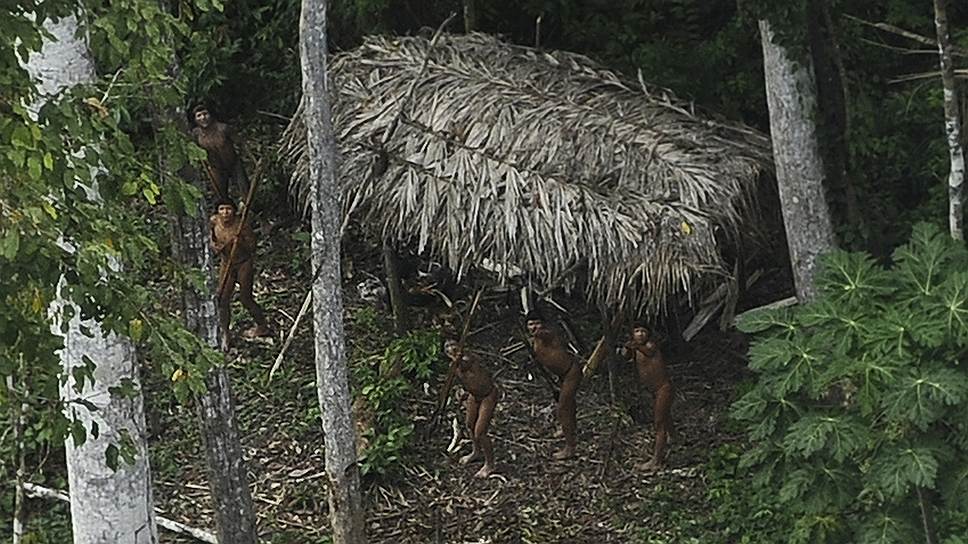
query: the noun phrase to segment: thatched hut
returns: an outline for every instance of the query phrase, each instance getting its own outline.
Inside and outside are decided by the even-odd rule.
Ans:
[[[692,300],[731,276],[733,269],[723,259],[741,234],[753,231],[755,194],[763,173],[771,169],[769,139],[751,128],[695,113],[694,108],[664,90],[630,82],[581,55],[513,46],[483,34],[445,35],[432,48],[430,39],[415,37],[371,37],[359,48],[335,56],[331,65],[334,94],[334,122],[341,155],[340,172],[345,213],[359,214],[389,237],[431,254],[459,273],[487,259],[503,273],[517,267],[539,285],[566,285],[578,277],[589,300],[601,307],[654,315],[684,296]],[[298,112],[286,135],[284,149],[293,167],[292,190],[308,204],[305,132]]]

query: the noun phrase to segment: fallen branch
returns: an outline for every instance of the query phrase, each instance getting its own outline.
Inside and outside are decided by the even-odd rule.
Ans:
[[[188,526],[163,517],[159,515],[156,508],[155,515],[156,521],[158,525],[170,531],[181,534],[188,535],[198,540],[211,544],[218,544],[215,535],[206,531]],[[69,495],[62,491],[49,488],[32,483],[24,483],[24,488],[29,497],[38,498],[44,498],[58,500],[70,503]]]
[[[798,300],[796,296],[793,296],[778,300],[768,304],[747,310],[735,316],[734,320],[734,324],[740,320],[744,316],[751,313],[762,310],[777,309],[797,304]]]
[[[311,304],[312,298],[312,290],[310,289],[307,293],[300,309],[287,335],[282,347],[273,364],[270,370],[267,383],[271,381],[275,373],[281,365],[286,352],[293,340],[298,326],[304,316],[307,312]]]

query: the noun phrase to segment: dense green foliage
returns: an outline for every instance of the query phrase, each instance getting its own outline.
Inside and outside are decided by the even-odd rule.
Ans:
[[[362,453],[360,466],[362,475],[391,476],[402,467],[401,460],[410,451],[414,434],[413,415],[407,407],[419,384],[428,382],[441,371],[439,334],[431,331],[413,331],[402,337],[392,340],[382,352],[365,358],[354,365],[354,388],[363,401],[362,418],[367,423],[362,430],[362,442],[366,445]]]
[[[81,24],[89,36],[99,75],[92,83],[74,86],[53,97],[41,97],[21,61],[39,50],[48,37],[40,24],[79,11],[79,3],[66,0],[10,4],[0,8],[0,144],[0,295],[0,376],[12,376],[14,389],[0,388],[0,407],[5,415],[14,404],[25,403],[28,422],[24,437],[28,466],[36,481],[47,483],[42,466],[68,434],[78,441],[98,432],[64,416],[58,393],[60,337],[51,330],[51,304],[59,294],[75,303],[82,317],[98,319],[106,330],[126,335],[152,355],[167,376],[182,369],[174,389],[183,398],[203,387],[201,376],[215,356],[166,311],[154,285],[159,268],[192,282],[198,278],[195,273],[158,265],[168,256],[160,221],[162,202],[171,210],[191,209],[200,192],[180,179],[158,174],[158,158],[164,155],[171,172],[202,156],[183,131],[161,113],[180,109],[188,79],[173,72],[176,44],[186,44],[191,32],[184,18],[164,11],[161,3],[145,0],[85,4]],[[15,458],[10,432],[0,446],[3,480],[11,480]],[[106,461],[111,467],[132,456],[130,440],[106,447]],[[79,384],[91,377],[96,361],[74,372]],[[0,500],[9,504],[13,486],[4,486]],[[3,515],[0,527],[6,534],[9,516]],[[129,385],[118,393],[137,394]],[[68,306],[64,318],[75,312]],[[60,485],[59,476],[49,482]]]
[[[922,507],[936,520],[940,536],[951,537],[968,533],[968,368],[964,364],[968,340],[968,251],[931,225],[917,225],[909,243],[896,250],[891,268],[880,267],[866,254],[837,252],[825,258],[818,301],[792,309],[760,311],[741,321],[741,330],[758,336],[750,352],[750,366],[758,375],[755,386],[734,405],[734,416],[744,423],[754,446],[743,455],[742,466],[750,468],[762,508],[775,508],[793,516],[789,542],[901,543],[922,540]]]

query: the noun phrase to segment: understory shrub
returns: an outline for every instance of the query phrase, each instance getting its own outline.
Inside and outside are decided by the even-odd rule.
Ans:
[[[820,292],[816,301],[798,307],[758,311],[741,320],[740,329],[756,336],[750,350],[750,367],[757,375],[754,386],[732,406],[732,415],[745,427],[750,443],[737,465],[753,485],[752,509],[777,513],[773,519],[786,522],[784,541],[799,543],[924,543],[931,532],[938,536],[930,542],[959,543],[968,532],[968,373],[964,363],[968,334],[968,250],[932,225],[918,224],[909,242],[895,251],[891,267],[880,266],[867,254],[836,251],[824,258],[817,282]]]

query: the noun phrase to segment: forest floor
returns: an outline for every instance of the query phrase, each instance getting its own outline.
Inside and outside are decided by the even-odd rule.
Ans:
[[[549,543],[704,542],[694,537],[708,525],[707,462],[717,447],[740,440],[727,424],[727,409],[746,374],[744,337],[737,333],[721,333],[712,324],[691,342],[668,350],[667,357],[676,392],[672,411],[676,429],[664,471],[652,474],[638,472],[632,467],[649,459],[653,443],[648,397],[635,392],[632,370],[626,364],[615,368],[616,400],[613,406],[607,371],[585,380],[578,396],[578,456],[568,461],[552,461],[551,454],[562,442],[554,436],[554,402],[547,385],[533,372],[524,350],[504,359],[500,349],[518,340],[520,312],[503,297],[486,297],[474,326],[485,329],[468,340],[504,389],[491,426],[498,472],[485,480],[472,478],[480,463],[462,466],[456,459],[470,448],[463,438],[459,453],[446,453],[452,437],[451,420],[461,416],[458,402],[450,402],[447,417],[434,436],[423,439],[440,383],[421,384],[407,409],[415,415],[415,438],[411,453],[393,479],[364,479],[368,543]],[[269,384],[268,373],[309,285],[307,228],[295,224],[276,228],[260,245],[256,297],[278,328],[274,339],[237,340],[229,361],[242,437],[263,543],[324,543],[328,528],[322,437],[315,386],[311,319],[303,322],[277,376]],[[155,479],[156,503],[166,516],[193,526],[214,530],[204,464],[193,408],[178,405],[159,376],[148,387],[151,460]],[[383,350],[390,337],[390,319],[382,311],[374,324],[372,307],[358,297],[356,283],[381,270],[378,247],[351,232],[343,260],[346,333],[351,362]],[[560,298],[589,344],[601,320],[576,301]],[[429,328],[434,314],[447,308],[414,308],[411,328]],[[243,330],[251,321],[236,301],[234,330]],[[476,286],[461,285],[458,297],[468,299]],[[183,542],[164,532],[162,542]],[[632,420],[629,413],[642,413],[646,422]]]

